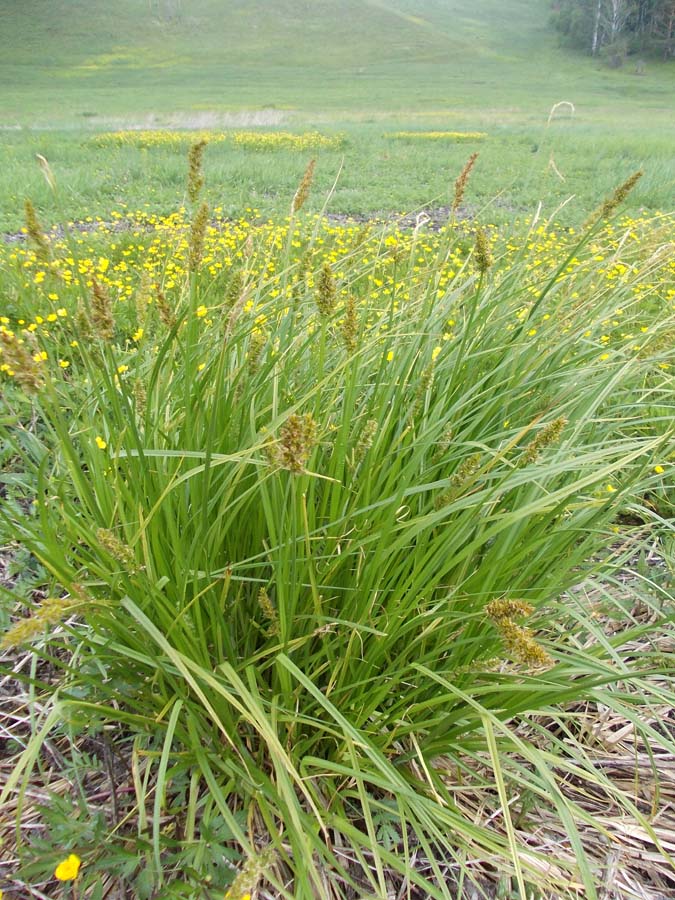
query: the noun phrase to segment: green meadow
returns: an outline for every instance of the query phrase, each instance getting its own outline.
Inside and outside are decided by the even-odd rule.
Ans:
[[[41,0],[0,7],[0,898],[290,900],[663,900],[675,891],[674,740],[675,282],[675,62],[651,58],[615,69],[558,45],[546,0],[378,0],[247,2],[240,0]]]
[[[48,158],[61,182],[61,214],[72,219],[106,215],[124,205],[168,213],[182,200],[182,154],[174,148],[103,148],[92,145],[92,134],[130,128],[209,129],[250,128],[345,135],[342,149],[319,154],[314,210],[340,174],[329,208],[337,213],[399,213],[448,204],[456,176],[470,151],[481,152],[468,211],[473,213],[490,203],[493,221],[509,221],[543,204],[548,216],[572,196],[562,218],[573,223],[633,170],[644,166],[646,175],[631,199],[631,209],[668,209],[675,191],[673,101],[675,74],[670,64],[651,60],[639,76],[631,59],[621,70],[610,70],[591,58],[560,49],[548,23],[549,3],[481,0],[470,7],[456,2],[395,3],[359,2],[268,3],[177,2],[128,0],[107,5],[60,1],[5,5],[0,43],[0,191],[3,198],[0,227],[7,232],[19,228],[24,197],[30,195],[49,225],[58,217],[52,197],[33,161],[37,152]],[[223,145],[208,150],[209,199],[235,215],[252,206],[265,214],[284,211],[286,197],[304,169],[309,154],[241,152]],[[396,131],[486,132],[481,144],[447,141],[406,143],[386,137]],[[550,110],[562,100],[574,106],[560,106],[549,123]]]

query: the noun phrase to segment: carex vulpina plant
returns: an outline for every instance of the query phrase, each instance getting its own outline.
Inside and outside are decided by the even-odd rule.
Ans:
[[[638,242],[625,242],[621,256],[632,277],[607,279],[584,240],[569,237],[562,260],[525,247],[510,264],[497,237],[495,254],[477,238],[472,265],[466,234],[374,226],[370,235],[305,221],[232,228],[230,273],[204,263],[222,236],[207,229],[208,207],[196,210],[187,258],[191,286],[165,276],[154,300],[163,328],[149,315],[145,337],[131,339],[119,300],[92,292],[89,324],[107,344],[75,338],[75,286],[65,316],[40,332],[33,374],[49,373],[45,388],[0,420],[1,435],[21,469],[22,502],[0,504],[0,521],[49,571],[49,597],[74,597],[13,638],[34,644],[38,660],[53,658],[57,691],[36,671],[33,688],[50,711],[0,789],[4,802],[18,794],[46,736],[66,721],[119,738],[119,753],[133,743],[134,807],[147,811],[148,853],[158,858],[147,877],[156,895],[172,890],[163,863],[168,844],[186,854],[180,878],[222,897],[270,894],[283,900],[385,896],[402,885],[431,900],[452,900],[458,890],[448,871],[470,884],[479,856],[510,874],[516,867],[544,897],[596,892],[595,873],[573,824],[594,827],[568,784],[588,779],[583,802],[606,778],[588,758],[573,758],[566,740],[580,733],[592,704],[615,711],[643,739],[642,709],[624,702],[631,685],[646,693],[648,707],[674,699],[651,645],[661,640],[667,617],[651,602],[649,619],[633,623],[621,607],[623,634],[591,615],[585,598],[603,596],[596,578],[615,569],[659,523],[615,540],[625,505],[649,515],[643,499],[663,477],[672,429],[672,393],[664,351],[632,350],[647,307],[659,337],[674,328],[672,304],[651,301],[667,282],[669,258],[650,254],[646,267]],[[573,856],[538,849],[525,818],[509,828],[509,797],[535,796],[549,821],[564,821]],[[296,231],[307,266],[302,290],[290,281],[303,264],[286,254]],[[650,735],[666,755],[675,753],[671,735]],[[181,828],[170,836],[163,828],[177,809]],[[628,818],[635,804],[612,796]],[[620,649],[643,647],[638,663]],[[575,254],[580,263],[568,274],[564,260]]]

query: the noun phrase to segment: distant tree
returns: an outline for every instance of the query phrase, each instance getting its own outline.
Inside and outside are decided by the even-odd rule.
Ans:
[[[593,55],[601,55],[613,65],[619,65],[628,52],[661,53],[666,59],[675,56],[675,0],[558,0],[553,4],[552,21],[565,40],[574,46],[584,48]]]

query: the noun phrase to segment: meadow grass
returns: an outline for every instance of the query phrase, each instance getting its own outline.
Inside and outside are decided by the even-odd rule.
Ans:
[[[128,128],[149,130],[257,128],[346,136],[343,149],[319,152],[317,184],[326,193],[345,159],[331,206],[335,212],[361,214],[410,212],[426,205],[446,206],[453,181],[471,147],[439,141],[402,141],[386,136],[408,131],[485,133],[474,177],[472,214],[494,200],[489,221],[506,223],[544,203],[547,216],[572,195],[580,200],[564,213],[573,225],[574,210],[589,209],[634,169],[645,167],[645,178],[631,198],[630,211],[671,209],[675,192],[673,96],[675,66],[651,60],[640,77],[631,65],[613,71],[588,58],[560,48],[548,24],[549,0],[476,0],[470,12],[456,0],[372,2],[252,3],[193,0],[188,4],[126,0],[117,4],[52,1],[7,9],[0,38],[0,151],[1,231],[17,230],[24,198],[30,196],[48,225],[60,217],[31,161],[38,152],[58,167],[64,187],[63,214],[70,219],[109,215],[114,209],[144,206],[161,215],[172,211],[182,183],[182,153],[179,147],[100,146],[96,135]],[[209,201],[236,217],[250,206],[278,215],[307,161],[283,150],[273,155],[239,149],[225,142],[208,148]],[[574,117],[566,106],[546,128],[550,108],[563,99],[574,104]]]
[[[658,830],[659,799],[648,812],[595,761],[610,745],[584,730],[588,710],[603,708],[627,727],[640,755],[673,754],[672,736],[654,725],[654,712],[672,706],[669,593],[654,580],[627,605],[601,588],[650,541],[672,541],[672,337],[675,329],[671,216],[607,221],[597,215],[570,233],[542,220],[509,235],[453,221],[437,232],[380,225],[338,225],[305,213],[298,193],[287,221],[216,220],[200,200],[199,156],[192,154],[191,209],[166,219],[137,215],[125,230],[45,240],[29,208],[30,244],[3,249],[5,312],[1,322],[5,460],[3,528],[44,570],[42,597],[8,595],[5,654],[28,645],[18,676],[34,700],[30,732],[17,728],[17,747],[1,797],[6,812],[15,808],[22,868],[11,871],[12,885],[47,885],[59,861],[90,892],[106,877],[142,896],[167,896],[386,897],[392,889],[447,899],[496,870],[520,896],[599,896],[603,833],[618,838],[613,818],[598,820],[568,782],[601,796],[619,825],[627,816],[658,848],[650,883],[666,883],[673,873]],[[81,787],[30,813],[26,787],[49,776],[44,754],[55,739],[68,759],[67,777],[74,786],[101,765],[102,745],[125,762],[101,817]],[[565,836],[559,853],[533,835],[543,815]]]
[[[317,212],[339,173],[329,210],[335,214],[377,216],[447,207],[451,204],[454,181],[469,153],[480,152],[472,177],[472,193],[461,215],[475,216],[482,210],[492,223],[505,224],[529,215],[541,201],[546,218],[561,208],[556,218],[562,225],[579,225],[593,206],[619,181],[640,167],[646,174],[628,200],[627,210],[637,216],[642,211],[671,210],[675,172],[671,147],[675,132],[625,128],[620,136],[610,128],[574,120],[555,120],[547,126],[548,109],[542,109],[539,123],[525,126],[488,123],[486,137],[477,142],[394,138],[390,121],[365,124],[344,121],[298,131],[299,149],[267,149],[276,134],[264,129],[257,135],[260,145],[237,146],[238,130],[205,132],[211,140],[204,157],[208,201],[232,217],[239,217],[253,206],[266,216],[285,212],[287,200],[311,155],[317,157],[316,193],[308,203]],[[165,215],[173,211],[184,186],[184,152],[193,132],[157,131],[133,133],[121,144],[98,132],[53,132],[8,133],[0,138],[0,187],[6,200],[0,220],[0,230],[12,233],[21,229],[24,198],[31,197],[46,227],[55,223],[60,217],[54,198],[34,161],[36,153],[47,158],[65,179],[60,199],[62,213],[73,222],[97,217],[110,222],[113,213],[142,210]],[[335,149],[307,146],[300,136],[304,133],[339,142]]]
[[[561,49],[549,24],[549,0],[476,0],[470,10],[459,0],[368,0],[315,0],[310,6],[290,0],[272,3],[256,0],[243,5],[229,0],[193,0],[188,4],[123,0],[113,6],[100,0],[45,0],[28,5],[13,5],[5,13],[0,41],[0,80],[3,84],[2,123],[30,126],[84,123],[116,117],[164,117],[182,113],[196,116],[244,110],[295,112],[305,115],[375,114],[409,112],[469,113],[488,110],[503,117],[530,115],[564,98],[589,111],[595,120],[630,121],[648,110],[653,114],[652,127],[668,122],[674,75],[670,65],[651,60],[640,77],[629,62],[623,70],[609,70],[588,57]]]

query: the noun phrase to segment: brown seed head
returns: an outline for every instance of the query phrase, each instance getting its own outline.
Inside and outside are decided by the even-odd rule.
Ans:
[[[188,178],[187,191],[190,202],[194,204],[197,200],[201,192],[204,182],[202,171],[202,162],[204,150],[207,144],[206,140],[202,139],[191,145],[188,154]]]
[[[241,269],[237,269],[230,277],[225,294],[225,298],[224,303],[226,308],[232,308],[239,299],[242,294],[244,285],[244,279]]]
[[[0,358],[7,374],[11,377],[29,394],[37,393],[44,385],[44,380],[42,369],[43,355],[39,352],[37,344],[32,335],[23,331],[24,337],[18,337],[12,332],[3,327],[0,330]]]
[[[622,184],[618,186],[610,197],[606,198],[602,205],[590,216],[584,224],[584,228],[596,223],[600,219],[606,219],[611,217],[618,207],[626,198],[643,175],[643,170],[638,170],[626,179]]]
[[[468,180],[479,154],[475,151],[468,159],[455,182],[455,186],[454,197],[452,205],[452,212],[455,213],[460,206],[462,202]]]
[[[307,166],[304,174],[293,198],[291,209],[293,215],[299,211],[304,205],[308,198],[313,180],[316,162],[315,159],[311,159]]]
[[[530,629],[517,625],[513,620],[506,618],[499,620],[496,624],[502,638],[507,649],[515,659],[529,669],[549,668],[553,664],[553,659],[535,640]]]
[[[30,240],[32,244],[38,259],[43,262],[49,261],[50,257],[50,250],[49,243],[46,237],[39,221],[34,207],[31,201],[26,199],[24,203],[24,208],[26,228]]]
[[[114,321],[110,296],[106,288],[94,278],[92,286],[92,293],[90,323],[95,336],[105,341],[111,340],[114,334]]]
[[[292,413],[281,427],[278,443],[270,446],[269,456],[271,460],[279,467],[297,474],[304,472],[307,461],[316,443],[316,423],[311,414],[299,415]]]
[[[169,304],[165,295],[157,283],[155,286],[155,302],[160,320],[164,324],[166,328],[171,329],[176,325],[176,318],[173,310]]]
[[[146,388],[143,382],[140,378],[137,378],[134,383],[133,388],[133,394],[137,413],[139,417],[142,417],[145,413],[147,401],[147,395]]]
[[[519,625],[514,621],[515,617],[529,616],[533,611],[533,607],[524,600],[502,598],[491,601],[485,608],[486,614],[495,624],[509,653],[518,661],[530,669],[540,669],[553,665],[553,659],[536,641],[531,630]]]

